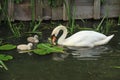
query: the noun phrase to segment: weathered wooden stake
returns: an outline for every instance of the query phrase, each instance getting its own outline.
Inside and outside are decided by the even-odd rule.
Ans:
[[[100,0],[94,0],[94,4],[93,13],[93,18],[95,19],[99,19],[100,17]]]
[[[9,16],[11,21],[15,20],[14,19],[14,0],[8,0],[8,16]]]

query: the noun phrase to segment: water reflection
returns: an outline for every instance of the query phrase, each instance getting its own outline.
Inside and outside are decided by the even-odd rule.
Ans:
[[[56,53],[53,54],[53,58],[51,59],[58,61],[62,61],[60,60],[64,61],[63,60],[68,57],[68,55],[72,55],[72,57],[77,59],[78,60],[96,60],[102,55],[100,54],[104,54],[108,53],[113,52],[112,48],[109,46],[96,46],[98,47],[90,48],[84,48],[72,47],[68,47],[66,51],[66,52],[61,54],[60,52],[60,54]]]
[[[68,57],[69,53],[65,52],[66,53],[53,53],[53,55],[52,59],[56,61],[63,61],[64,59]]]
[[[74,59],[75,58],[79,60],[97,60],[99,56],[100,58],[101,54],[104,54],[112,51],[112,49],[108,46],[96,46],[98,47],[90,48],[74,48],[72,52],[71,53]]]

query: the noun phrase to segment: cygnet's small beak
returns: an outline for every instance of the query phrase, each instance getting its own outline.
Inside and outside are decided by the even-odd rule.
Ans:
[[[55,35],[51,35],[51,41],[53,45],[56,45],[56,36]]]

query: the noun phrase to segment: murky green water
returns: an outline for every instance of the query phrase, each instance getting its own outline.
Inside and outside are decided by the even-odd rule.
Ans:
[[[0,69],[0,80],[120,80],[120,68],[116,68],[116,66],[120,66],[120,30],[117,30],[119,31],[115,33],[115,37],[112,39],[110,43],[104,46],[99,46],[91,49],[89,48],[72,49],[68,49],[66,50],[66,54],[52,54],[44,56],[41,56],[33,54],[32,56],[31,56],[27,54],[20,54],[16,51],[18,50],[11,51],[8,51],[7,54],[13,55],[14,59],[10,61],[6,62],[5,62],[9,69],[10,70],[6,71],[2,69]],[[12,42],[16,44],[21,43],[19,39],[18,40],[9,40]],[[17,43],[15,43],[15,41],[19,42]],[[2,52],[5,53],[7,52]],[[24,42],[24,39],[23,40]]]

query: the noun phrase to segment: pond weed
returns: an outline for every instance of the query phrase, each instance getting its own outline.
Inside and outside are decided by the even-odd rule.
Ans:
[[[14,58],[10,55],[0,54],[0,64],[1,68],[5,68],[3,69],[8,70],[7,66],[5,65],[3,61],[7,61],[12,59]],[[11,50],[16,48],[16,46],[11,44],[8,44],[0,46],[0,50]]]
[[[118,18],[118,26],[120,26],[120,15]]]

